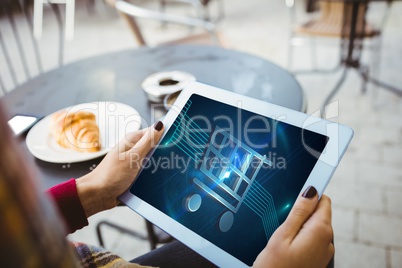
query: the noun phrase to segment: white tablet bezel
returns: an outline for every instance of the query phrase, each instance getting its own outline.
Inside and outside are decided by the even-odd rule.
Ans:
[[[353,136],[353,130],[345,126],[283,107],[214,87],[196,82],[187,85],[178,98],[163,120],[165,128],[165,135],[192,94],[196,94],[261,115],[268,117],[305,129],[322,134],[329,137],[328,143],[317,161],[317,162],[300,192],[304,191],[307,186],[311,185],[315,187],[321,196]],[[189,247],[212,262],[221,267],[248,267],[248,266],[228,253],[221,249],[194,232],[134,195],[128,190],[119,198],[122,202],[145,218]]]

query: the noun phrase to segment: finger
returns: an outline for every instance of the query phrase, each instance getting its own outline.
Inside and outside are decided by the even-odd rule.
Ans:
[[[119,147],[119,152],[124,152],[130,149],[139,141],[146,131],[146,129],[141,129],[136,131],[127,133],[124,138],[120,140],[118,145]]]
[[[332,261],[334,260],[332,260],[334,257],[335,252],[335,248],[332,242],[328,245],[328,249],[326,253],[326,260],[325,267],[328,267],[328,264]]]
[[[308,220],[315,210],[317,206],[318,201],[318,197],[316,189],[312,186],[308,186],[301,196],[299,196],[294,205],[283,225],[282,229],[285,233],[286,237],[292,241],[302,227],[304,223]]]
[[[154,146],[157,145],[163,133],[164,128],[163,124],[160,120],[159,122],[148,128],[147,128],[142,136],[138,141],[130,150],[131,153],[136,153],[141,158],[145,157]]]
[[[309,219],[307,223],[303,225],[305,230],[317,230],[318,227],[321,231],[321,238],[327,243],[332,243],[334,234],[333,235],[332,222],[332,216],[331,203],[330,198],[325,195],[323,195],[320,200],[314,213]],[[308,231],[306,232],[308,235]]]
[[[329,197],[325,195],[322,195],[319,202],[318,203],[316,210],[313,216],[311,216],[318,219],[318,220],[323,222],[327,224],[331,224],[332,222],[332,218],[331,201]]]
[[[323,195],[320,199],[318,203],[317,207],[313,214],[304,225],[304,229],[317,229],[319,225],[319,227],[324,229],[326,235],[323,235],[322,238],[326,238],[327,242],[330,243],[333,239],[332,221],[332,217],[331,202],[329,197],[325,195]]]

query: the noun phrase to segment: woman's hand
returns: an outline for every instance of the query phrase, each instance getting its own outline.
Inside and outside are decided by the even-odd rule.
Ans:
[[[258,256],[253,267],[270,267],[281,268],[296,267],[300,268],[325,267],[334,255],[333,234],[331,223],[331,203],[329,198],[324,195],[318,200],[317,190],[313,187],[309,187],[296,201],[288,217],[285,221],[275,232],[272,236],[267,245]]]
[[[125,138],[119,142],[115,148],[111,150],[94,170],[76,181],[78,195],[85,211],[87,217],[101,211],[115,207],[117,204],[117,197],[124,193],[134,181],[138,174],[142,166],[144,159],[150,151],[159,141],[163,133],[163,125],[160,121],[153,126],[128,134]]]

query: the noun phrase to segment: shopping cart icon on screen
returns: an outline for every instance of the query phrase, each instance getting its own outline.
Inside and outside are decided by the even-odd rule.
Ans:
[[[268,172],[272,167],[272,162],[233,136],[225,130],[217,126],[211,133],[205,131],[191,118],[187,114],[192,102],[189,100],[174,123],[175,130],[171,138],[171,142],[174,142],[179,149],[195,162],[204,176],[197,177],[193,178],[193,182],[203,192],[215,200],[229,210],[220,215],[219,225],[219,229],[223,232],[229,231],[234,222],[235,215],[243,203],[261,218],[263,226],[267,239],[269,238],[279,225],[274,200],[271,195],[256,179],[261,172]],[[189,196],[184,200],[186,210],[190,212],[195,212],[201,207],[202,199],[201,195],[197,193]]]
[[[235,214],[239,209],[243,203],[262,218],[263,226],[268,239],[279,225],[273,199],[269,192],[260,185],[256,179],[259,172],[268,172],[272,167],[272,162],[242,142],[231,135],[223,129],[216,127],[209,140],[209,145],[206,146],[200,167],[200,171],[205,175],[203,178],[194,178],[193,181],[200,189],[220,203],[228,209],[221,217],[219,223],[219,227],[222,232],[228,231],[231,227],[234,221]]]

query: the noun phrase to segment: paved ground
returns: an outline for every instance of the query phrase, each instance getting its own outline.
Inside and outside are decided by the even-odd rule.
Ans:
[[[360,90],[361,82],[357,74],[352,70],[333,103],[331,111],[331,119],[345,124],[355,129],[355,136],[350,147],[335,174],[326,192],[331,198],[333,203],[333,224],[335,233],[336,253],[336,267],[402,267],[402,100],[371,86],[366,94],[362,94]],[[283,1],[265,0],[233,1],[225,1],[225,18],[219,27],[227,47],[258,55],[286,68],[289,17]],[[77,10],[75,39],[66,44],[65,61],[69,62],[107,52],[136,47],[135,43],[124,23],[99,0],[94,11],[90,14],[83,3],[78,3]],[[382,61],[377,74],[381,79],[398,86],[402,86],[401,70],[402,66],[402,30],[400,32],[402,4],[394,4],[383,38]],[[94,227],[99,220],[108,219],[141,232],[145,231],[144,222],[139,216],[125,208],[116,208],[91,217],[89,226],[71,235],[71,239],[97,244]],[[339,77],[340,73],[330,75],[306,75],[298,77],[306,93],[308,101],[308,112],[313,113],[317,111],[326,95]],[[128,259],[149,251],[148,244],[105,228],[106,244],[107,248]],[[334,66],[337,62],[338,43],[326,41],[318,44],[318,65],[324,67]],[[173,34],[185,33],[189,30],[174,26],[163,28],[157,23],[151,22],[144,24],[149,41],[162,40]],[[51,55],[55,47],[53,38],[54,26],[49,18],[44,28],[44,37],[41,43],[42,50],[48,55],[46,68],[52,68],[54,59]],[[310,68],[309,47],[298,47],[295,51],[294,68]],[[370,18],[377,20],[383,8],[383,4],[374,4],[370,11]],[[169,11],[189,13],[191,9],[180,7],[171,7]],[[306,15],[300,10],[299,14],[302,19]],[[368,59],[371,53],[366,53],[363,58]],[[150,5],[145,0],[138,3]],[[45,16],[52,15],[46,12]]]

